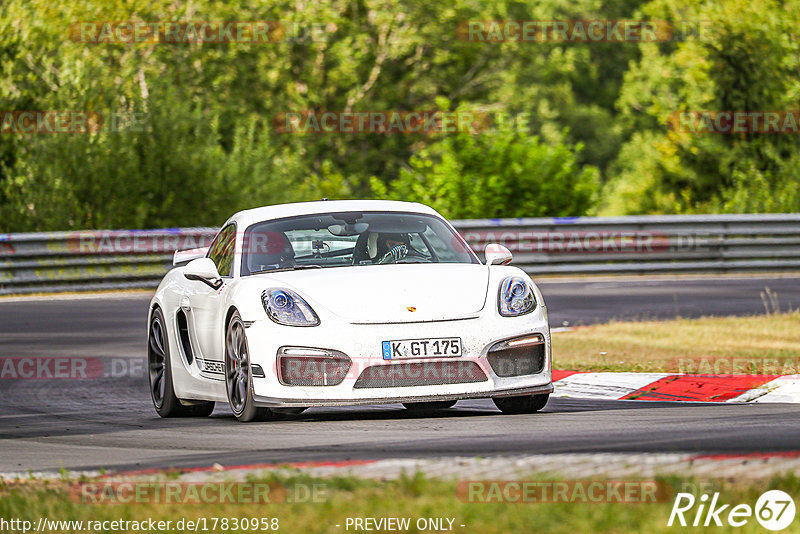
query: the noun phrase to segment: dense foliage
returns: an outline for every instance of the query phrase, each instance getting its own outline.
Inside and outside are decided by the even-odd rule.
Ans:
[[[586,0],[507,1],[457,0],[440,4],[418,0],[250,1],[195,0],[186,4],[162,0],[52,2],[47,0],[3,0],[0,12],[0,110],[86,110],[106,116],[106,127],[90,134],[0,134],[0,231],[216,225],[235,210],[259,205],[308,199],[384,197],[427,202],[453,218],[648,213],[800,211],[800,134],[693,134],[670,127],[672,113],[683,110],[797,110],[800,102],[800,1]],[[594,20],[634,19],[697,23],[702,32],[669,42],[471,42],[459,37],[458,26],[469,20]],[[489,114],[489,127],[454,133],[283,133],[276,125],[283,113],[308,111],[465,110]],[[80,21],[280,21],[286,33],[270,43],[162,43],[80,42],[70,31]],[[122,128],[108,128],[112,116],[122,117]]]

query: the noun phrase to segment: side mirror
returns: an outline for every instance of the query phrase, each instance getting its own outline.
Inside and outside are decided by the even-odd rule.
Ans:
[[[176,266],[182,263],[186,263],[195,259],[201,258],[205,257],[208,251],[208,247],[204,247],[200,248],[185,250],[176,250],[173,256],[173,265]]]
[[[210,258],[203,257],[193,260],[186,265],[184,269],[184,275],[186,279],[202,282],[215,290],[222,286],[222,280],[214,263]]]
[[[512,261],[512,254],[505,246],[495,243],[491,243],[486,246],[485,251],[485,262],[487,266],[496,265],[506,265]]]

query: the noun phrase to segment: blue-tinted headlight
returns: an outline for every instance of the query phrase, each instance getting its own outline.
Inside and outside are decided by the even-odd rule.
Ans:
[[[526,314],[534,310],[536,306],[536,300],[532,288],[523,277],[508,277],[501,281],[498,299],[498,305],[499,313],[503,316],[517,316]]]
[[[291,326],[315,326],[320,324],[320,319],[304,299],[291,290],[279,288],[270,288],[262,294],[262,302],[266,312],[270,319],[279,324]]]

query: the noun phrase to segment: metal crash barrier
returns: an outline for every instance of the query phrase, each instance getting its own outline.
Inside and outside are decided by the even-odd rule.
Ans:
[[[750,215],[702,215],[494,219],[453,221],[454,225],[470,245],[481,257],[486,244],[495,242],[506,246],[514,255],[513,263],[533,275],[624,274],[707,272],[800,271],[800,214],[754,214]],[[92,231],[0,234],[0,294],[139,288],[153,288],[171,267],[173,251],[208,246],[215,233],[215,228],[179,228],[175,229]]]

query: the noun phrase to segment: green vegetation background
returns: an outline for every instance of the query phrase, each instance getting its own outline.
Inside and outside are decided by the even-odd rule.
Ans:
[[[744,0],[524,0],[431,2],[427,0],[237,1],[96,0],[92,1],[2,0],[0,10],[0,110],[91,110],[106,114],[140,113],[145,119],[138,128],[89,134],[0,135],[0,232],[16,231],[218,225],[233,211],[258,205],[321,198],[394,198],[427,202],[452,218],[800,211],[800,135],[694,135],[669,128],[671,113],[683,110],[800,110],[800,1]],[[493,123],[486,132],[443,135],[319,134],[297,135],[277,132],[272,121],[283,112],[311,110],[438,110],[480,111],[525,119]],[[456,35],[460,21],[500,20],[619,19],[665,20],[700,31],[681,40],[655,43],[616,43],[466,42]],[[281,21],[289,30],[283,42],[262,44],[90,44],[70,40],[70,25],[80,21]]]

